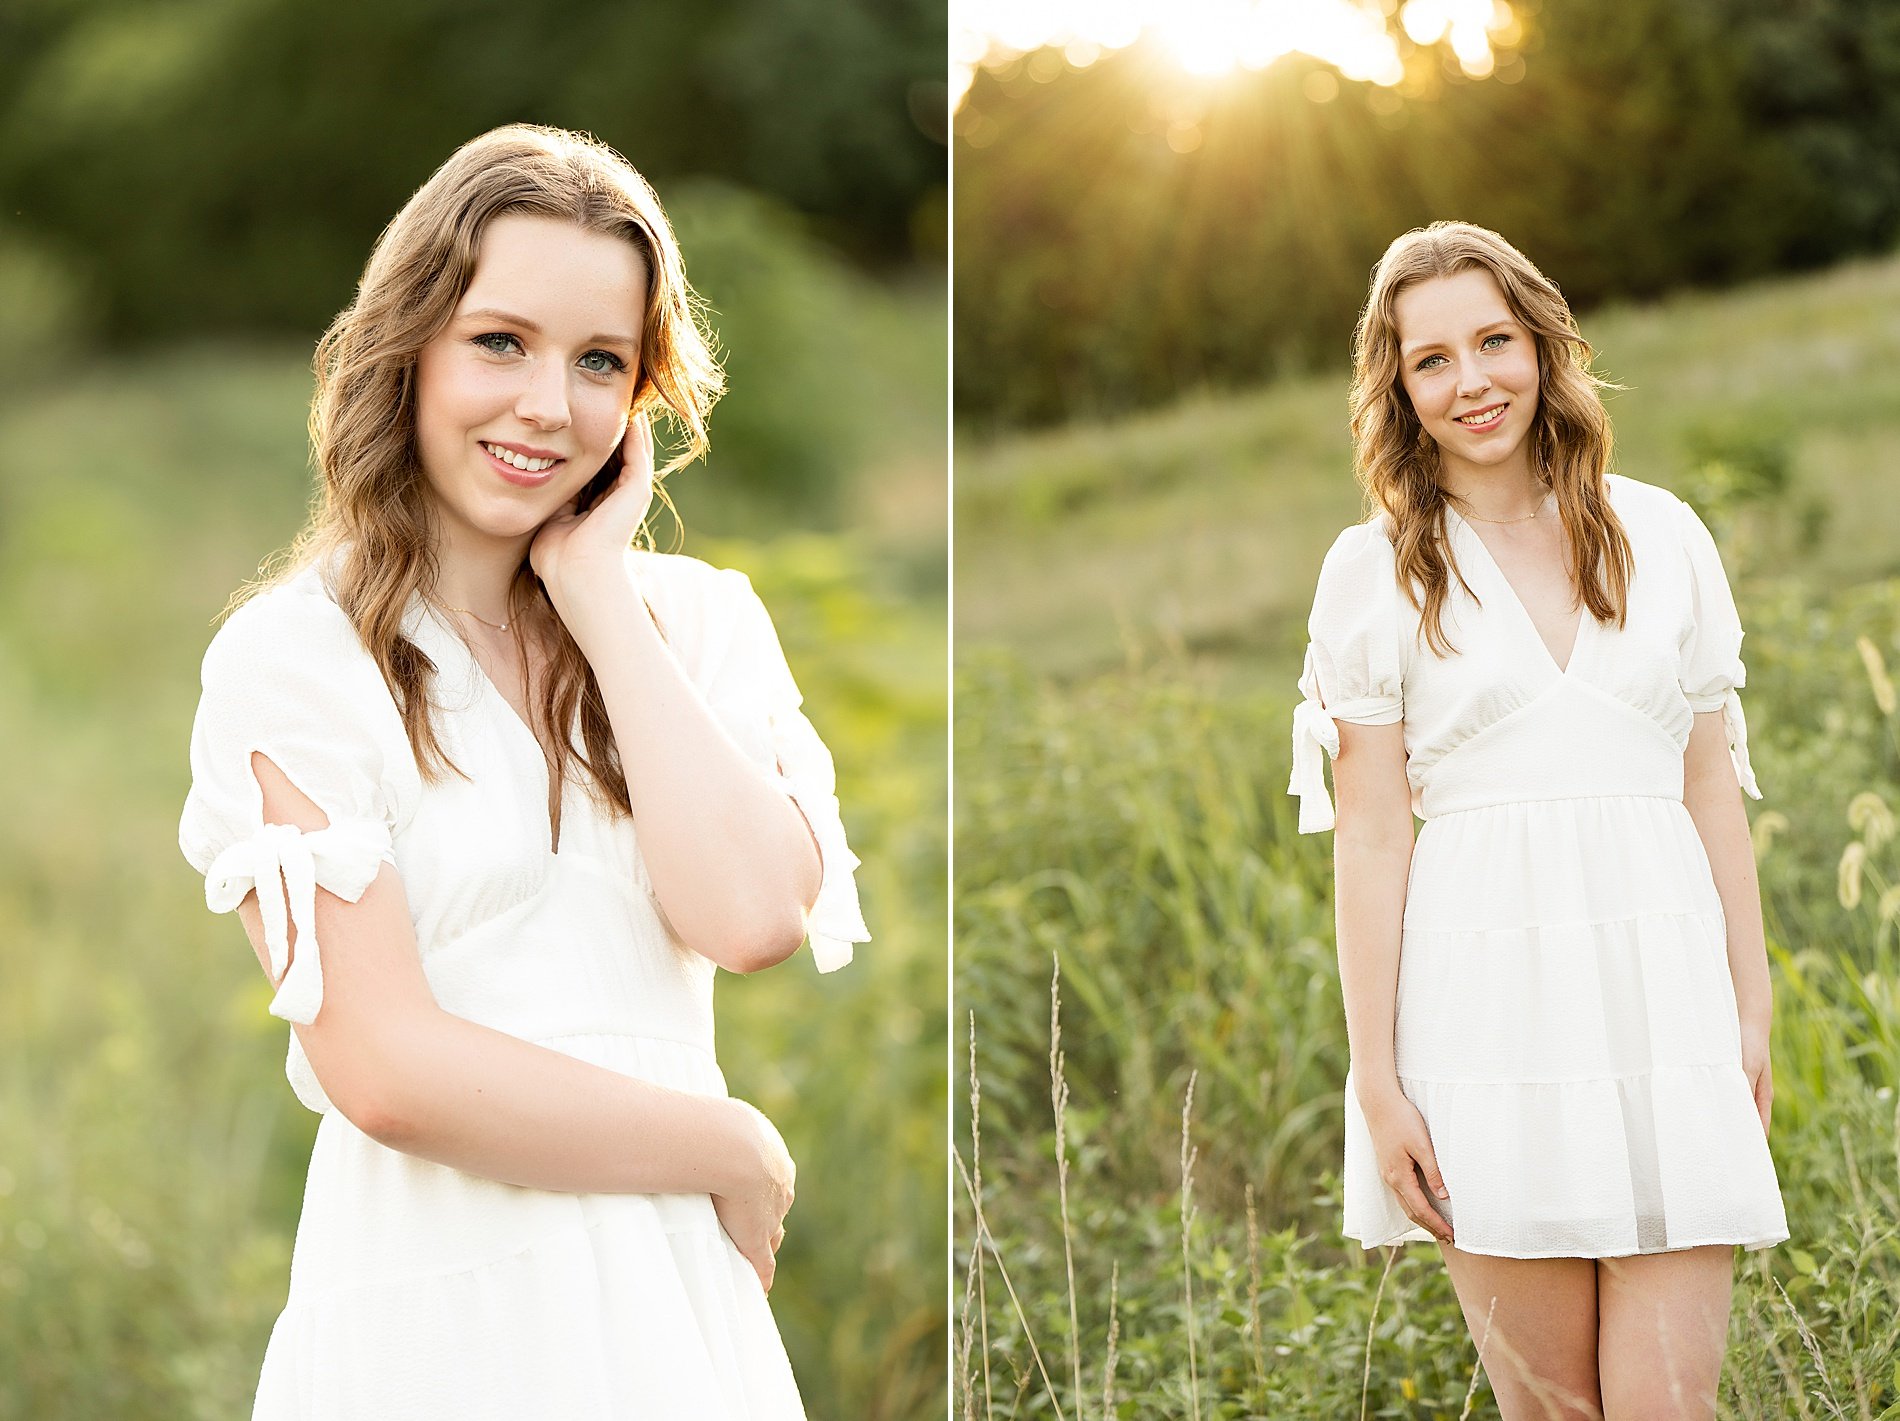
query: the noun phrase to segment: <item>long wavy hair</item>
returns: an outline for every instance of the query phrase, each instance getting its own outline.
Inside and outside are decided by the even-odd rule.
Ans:
[[[1571,552],[1570,577],[1590,615],[1600,622],[1624,621],[1633,559],[1628,538],[1610,503],[1605,478],[1612,456],[1612,433],[1599,391],[1616,387],[1590,370],[1592,355],[1559,288],[1498,233],[1468,223],[1439,221],[1395,238],[1374,269],[1369,295],[1355,330],[1350,408],[1355,472],[1366,494],[1368,515],[1382,509],[1390,520],[1399,583],[1420,614],[1426,643],[1441,655],[1452,651],[1441,620],[1452,574],[1471,593],[1449,550],[1445,512],[1451,498],[1440,482],[1440,447],[1424,429],[1403,386],[1395,307],[1402,292],[1420,282],[1478,268],[1493,276],[1513,317],[1534,336],[1539,369],[1539,400],[1530,435],[1532,470],[1555,494]]]
[[[648,285],[630,415],[647,410],[670,420],[679,450],[655,475],[655,492],[666,501],[663,478],[706,451],[708,416],[725,382],[668,220],[651,186],[619,153],[589,135],[518,123],[494,129],[464,144],[417,190],[377,239],[351,304],[337,316],[316,346],[309,430],[320,487],[308,522],[294,542],[232,605],[316,561],[335,568],[332,592],[377,663],[396,703],[421,773],[431,783],[460,770],[447,757],[431,716],[434,663],[403,631],[405,613],[414,595],[433,601],[437,575],[437,514],[420,462],[416,423],[417,354],[446,327],[473,277],[485,229],[505,213],[551,217],[630,242],[642,258]],[[509,593],[514,636],[527,666],[524,624],[542,629],[549,665],[532,710],[548,761],[550,823],[558,846],[562,787],[571,777],[620,814],[632,813],[625,777],[597,680],[524,556]],[[578,716],[581,749],[571,734]]]

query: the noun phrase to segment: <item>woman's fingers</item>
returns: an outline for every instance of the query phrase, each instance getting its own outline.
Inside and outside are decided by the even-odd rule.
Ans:
[[[651,473],[653,448],[651,419],[645,411],[636,414],[630,419],[627,435],[623,443],[623,466],[633,470],[636,477]]]
[[[1425,1185],[1439,1199],[1448,1198],[1448,1190],[1444,1184],[1432,1147],[1428,1142],[1424,1145],[1422,1154],[1415,1154],[1418,1169],[1423,1176]]]
[[[765,1292],[769,1295],[775,1276],[775,1257],[769,1248],[762,1247],[745,1255],[753,1267]]]
[[[1428,1145],[1421,1149],[1409,1147],[1387,1179],[1408,1218],[1444,1242],[1453,1242],[1452,1229],[1427,1196],[1427,1187],[1435,1193],[1444,1186],[1433,1155]]]

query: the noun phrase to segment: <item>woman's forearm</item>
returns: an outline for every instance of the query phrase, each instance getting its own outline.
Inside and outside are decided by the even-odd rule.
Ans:
[[[682,1092],[612,1071],[431,1007],[388,1034],[378,1071],[377,1108],[365,1131],[391,1148],[493,1180],[544,1190],[613,1193],[718,1193],[731,1189],[744,1172],[743,1122],[732,1101]]]
[[[501,1182],[568,1192],[725,1192],[757,1176],[760,1156],[752,1114],[740,1102],[674,1091],[608,1070],[448,1013],[439,1006],[426,977],[402,880],[393,864],[384,864],[354,903],[322,890],[313,895],[314,931],[323,946],[322,1002],[312,1022],[294,1026],[310,1067],[339,1112],[368,1135],[399,1150]],[[261,751],[252,755],[266,822],[314,833],[328,826],[328,817]],[[261,968],[277,984],[257,889],[236,907]],[[308,949],[295,922],[285,923],[289,962]]]
[[[664,642],[630,575],[610,606],[594,608],[595,624],[613,627],[610,635],[577,633],[597,680],[624,766],[637,834],[650,882],[675,931],[693,949],[732,970],[749,971],[789,957],[805,938],[803,910],[817,895],[822,867],[815,839],[800,810],[721,726]]]
[[[1701,838],[1724,913],[1727,957],[1742,1023],[1765,1029],[1772,1015],[1771,981],[1767,962],[1758,877],[1748,819],[1729,753],[1719,711],[1699,714],[1685,766],[1684,803]]]
[[[1361,825],[1336,833],[1335,856],[1336,930],[1340,973],[1355,1087],[1361,1096],[1396,1085],[1395,1042],[1396,999],[1404,907],[1414,840],[1409,813],[1403,826]]]

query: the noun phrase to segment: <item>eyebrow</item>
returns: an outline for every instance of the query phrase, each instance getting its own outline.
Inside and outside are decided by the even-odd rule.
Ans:
[[[495,308],[484,307],[459,314],[457,320],[471,320],[479,318],[494,319],[523,328],[535,334],[542,334],[541,327],[536,323],[524,317]],[[630,349],[637,349],[637,342],[633,337],[615,334],[597,333],[587,338],[588,344],[617,345]]]
[[[1400,354],[1402,358],[1409,358],[1413,355],[1428,350],[1441,347],[1445,342],[1433,341],[1422,341],[1401,346]],[[1507,316],[1489,322],[1476,328],[1473,334],[1481,338],[1485,335],[1503,327],[1518,325],[1514,318]]]

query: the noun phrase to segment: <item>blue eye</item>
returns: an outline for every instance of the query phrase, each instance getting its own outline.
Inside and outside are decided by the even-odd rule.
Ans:
[[[1495,341],[1500,342],[1507,342],[1511,339],[1509,335],[1501,333],[1497,333],[1487,337],[1482,344],[1482,348],[1491,348],[1491,343]]]
[[[489,332],[472,337],[470,342],[481,348],[495,354],[507,354],[507,346],[512,345],[518,347],[520,343],[516,337],[502,332]],[[505,344],[498,346],[489,342],[500,342]]]
[[[1415,369],[1422,371],[1431,367],[1432,363],[1436,361],[1442,361],[1445,357],[1438,355],[1432,355],[1419,362]]]
[[[590,373],[601,374],[624,372],[627,367],[625,361],[613,353],[597,349],[589,352],[581,358],[584,363],[597,357],[609,363],[603,367],[588,366]]]

